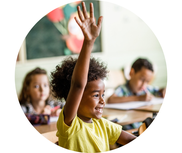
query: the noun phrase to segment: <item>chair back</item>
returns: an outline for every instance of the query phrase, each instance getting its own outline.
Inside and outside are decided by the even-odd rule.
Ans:
[[[153,121],[154,119],[149,117],[145,119],[142,124],[139,128],[138,130],[138,134],[141,135],[149,126]]]

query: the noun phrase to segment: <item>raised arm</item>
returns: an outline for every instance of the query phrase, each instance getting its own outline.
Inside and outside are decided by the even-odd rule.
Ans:
[[[93,45],[96,39],[99,35],[101,28],[102,17],[99,17],[97,26],[94,17],[94,10],[93,5],[94,4],[90,3],[90,17],[88,16],[84,2],[82,2],[82,6],[83,14],[79,6],[77,7],[78,13],[80,20],[78,20],[75,16],[75,20],[81,29],[83,33],[84,37],[84,40],[82,48],[76,64],[73,73],[72,77],[70,90],[66,100],[66,103],[64,109],[64,121],[67,125],[71,125],[72,121],[77,113],[78,108],[87,82],[88,72],[90,59],[90,55],[92,50]]]

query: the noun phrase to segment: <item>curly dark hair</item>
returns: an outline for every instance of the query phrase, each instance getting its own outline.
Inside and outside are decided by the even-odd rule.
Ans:
[[[76,63],[77,62],[77,58],[69,57],[64,60],[63,60],[61,64],[57,65],[55,71],[51,72],[51,84],[53,96],[59,99],[65,98],[63,99],[66,100],[70,89],[71,83],[72,74]],[[103,80],[103,79],[107,77],[107,73],[108,73],[107,67],[104,63],[99,61],[99,60],[92,57],[90,60],[88,75],[88,79],[87,82],[93,81],[99,79],[99,78]]]
[[[154,71],[152,64],[146,59],[142,58],[138,58],[132,65],[132,67],[135,71],[135,73],[136,73],[142,69],[143,67],[147,69],[152,71],[153,73]]]

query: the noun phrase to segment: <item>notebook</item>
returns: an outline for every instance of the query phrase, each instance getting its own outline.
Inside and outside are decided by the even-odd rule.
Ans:
[[[139,101],[127,102],[123,103],[107,104],[106,103],[105,108],[119,109],[124,110],[128,110],[133,109],[144,106],[152,105],[161,104],[163,102],[163,98],[153,97],[152,100],[147,102],[148,101]]]

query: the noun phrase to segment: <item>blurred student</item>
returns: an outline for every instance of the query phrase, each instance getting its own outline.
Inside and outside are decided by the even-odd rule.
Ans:
[[[76,18],[75,19],[77,23],[80,27],[82,31],[84,36],[84,40],[82,48],[78,58],[79,59],[67,58],[63,61],[61,65],[56,66],[56,70],[51,73],[51,83],[53,90],[54,96],[58,98],[63,98],[67,101],[61,112],[59,118],[57,122],[57,135],[59,140],[58,144],[62,147],[71,150],[79,152],[103,152],[110,151],[109,144],[113,144],[117,142],[124,145],[130,142],[136,138],[135,136],[126,132],[122,130],[122,126],[112,122],[106,119],[102,118],[103,108],[105,104],[104,98],[105,86],[103,80],[106,76],[108,71],[105,65],[98,60],[94,58],[90,58],[90,56],[94,43],[96,39],[99,35],[101,28],[102,16],[98,20],[97,26],[94,17],[93,5],[94,4],[90,3],[90,17],[88,16],[84,2],[82,2],[82,6],[83,14],[79,6],[77,7],[80,20]]]
[[[130,72],[130,80],[126,82],[126,84],[118,86],[115,90],[114,94],[109,97],[108,99],[108,103],[118,103],[136,101],[149,101],[154,97],[152,96],[164,97],[165,95],[165,89],[160,89],[150,86],[149,84],[152,79],[154,74],[154,70],[152,65],[147,59],[139,58],[133,63]]]
[[[55,105],[54,101],[51,101],[50,98],[50,85],[47,74],[46,70],[39,68],[35,68],[35,69],[31,71],[26,75],[24,80],[23,83],[22,89],[19,97],[19,101],[23,111],[26,114],[45,114],[53,116],[58,116],[61,111],[60,107],[59,106],[55,107]]]

